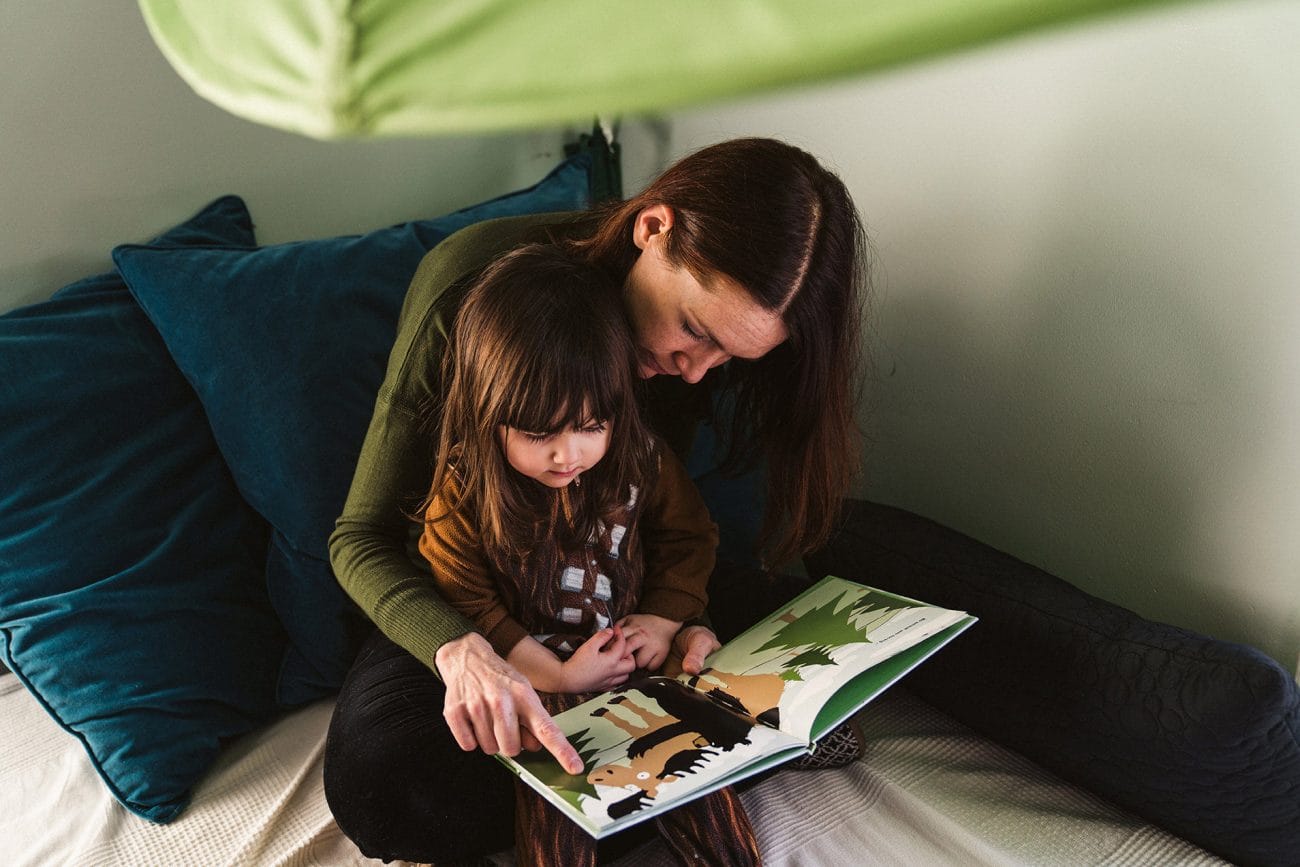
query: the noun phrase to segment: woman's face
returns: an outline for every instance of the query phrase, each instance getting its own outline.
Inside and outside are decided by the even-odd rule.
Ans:
[[[781,316],[759,306],[739,283],[721,274],[710,275],[703,284],[689,270],[669,264],[662,250],[665,236],[671,225],[671,211],[661,205],[643,210],[634,227],[634,241],[642,251],[629,273],[624,286],[625,302],[637,342],[641,376],[673,375],[695,384],[711,369],[734,357],[756,360],[789,337]]]

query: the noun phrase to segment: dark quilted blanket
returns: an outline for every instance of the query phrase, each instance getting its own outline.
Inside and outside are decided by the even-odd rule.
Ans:
[[[1257,650],[1152,621],[1087,594],[1064,581],[936,523],[895,508],[857,501],[850,503],[841,531],[806,563],[813,577],[831,573],[977,615],[981,622],[908,677],[905,684],[928,702],[1064,777],[1240,865],[1300,865],[1300,689],[1289,672]]]

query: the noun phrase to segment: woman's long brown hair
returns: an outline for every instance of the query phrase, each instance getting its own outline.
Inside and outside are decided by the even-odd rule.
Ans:
[[[724,468],[735,470],[766,460],[768,471],[768,510],[760,538],[769,539],[765,560],[776,565],[825,542],[859,468],[862,439],[855,420],[865,299],[866,239],[856,210],[844,183],[807,152],[773,139],[751,138],[722,142],[688,155],[666,170],[640,195],[597,211],[585,236],[568,244],[604,267],[626,276],[640,252],[632,242],[633,224],[643,208],[663,204],[675,212],[665,251],[670,263],[688,269],[706,288],[717,273],[734,279],[766,310],[781,312],[790,339],[759,360],[731,359],[722,378],[736,392],[734,422],[723,438],[729,444]]]
[[[447,385],[440,418],[434,479],[425,506],[427,526],[467,510],[479,529],[485,550],[498,568],[525,558],[543,535],[565,546],[586,541],[627,502],[630,485],[649,485],[656,457],[653,442],[637,408],[636,351],[620,301],[618,281],[559,246],[535,244],[518,248],[490,264],[468,290],[460,307],[443,361],[443,380]],[[609,446],[602,460],[582,474],[580,483],[554,490],[511,469],[497,438],[499,424],[531,433],[551,433],[600,421],[612,424]],[[437,514],[428,514],[429,504],[448,487],[454,472],[462,495]]]

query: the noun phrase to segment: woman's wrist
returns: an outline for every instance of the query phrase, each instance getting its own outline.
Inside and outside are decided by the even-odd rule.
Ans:
[[[484,652],[494,653],[489,642],[479,633],[471,631],[444,643],[435,651],[434,658],[435,673],[445,681],[452,671],[463,668],[466,659],[472,655],[480,655]]]

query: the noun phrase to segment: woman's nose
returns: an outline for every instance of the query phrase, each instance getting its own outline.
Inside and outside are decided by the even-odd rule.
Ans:
[[[709,369],[725,363],[729,358],[721,349],[714,348],[709,350],[698,350],[690,352],[680,352],[675,354],[674,360],[684,381],[694,384],[700,381]]]

